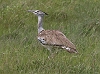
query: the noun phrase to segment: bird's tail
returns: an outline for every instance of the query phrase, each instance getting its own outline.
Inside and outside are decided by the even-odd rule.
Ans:
[[[78,53],[78,51],[76,49],[64,46],[61,47],[66,50],[70,53]]]

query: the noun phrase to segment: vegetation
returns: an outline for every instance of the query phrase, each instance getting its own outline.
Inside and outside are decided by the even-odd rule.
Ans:
[[[100,0],[48,0],[0,0],[0,74],[100,74],[100,56],[100,8]],[[79,54],[71,54],[63,50],[61,50],[58,54],[57,53],[53,59],[48,59],[49,51],[40,45],[36,37],[37,37],[37,17],[30,13],[26,11],[32,9],[38,9],[46,12],[50,15],[44,17],[44,28],[47,29],[53,29],[62,31],[76,46],[78,51],[79,51]]]

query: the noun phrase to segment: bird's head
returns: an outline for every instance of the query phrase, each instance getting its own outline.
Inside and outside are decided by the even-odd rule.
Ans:
[[[28,11],[33,13],[38,16],[41,16],[48,15],[48,14],[39,10],[28,10]]]

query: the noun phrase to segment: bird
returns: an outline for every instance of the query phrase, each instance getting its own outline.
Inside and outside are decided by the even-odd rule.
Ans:
[[[48,14],[40,10],[28,10],[28,11],[33,13],[34,14],[38,17],[38,33],[37,38],[40,43],[49,50],[52,55],[52,51],[54,47],[54,50],[56,47],[59,51],[59,49],[64,49],[70,53],[78,53],[78,51],[77,51],[75,46],[62,32],[58,30],[45,30],[43,27],[43,18],[45,15],[49,15]]]

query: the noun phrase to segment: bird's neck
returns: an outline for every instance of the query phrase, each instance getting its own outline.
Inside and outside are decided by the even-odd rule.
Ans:
[[[38,16],[38,33],[39,33],[43,30],[44,30],[42,26],[43,22],[43,16]]]

